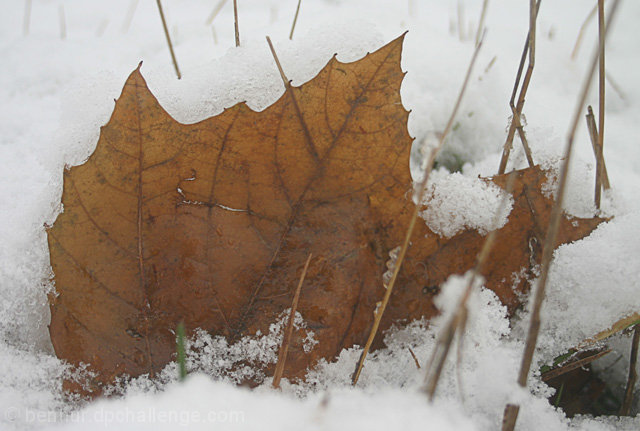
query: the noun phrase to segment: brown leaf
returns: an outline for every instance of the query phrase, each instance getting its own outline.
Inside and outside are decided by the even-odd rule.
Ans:
[[[257,331],[268,332],[268,327],[289,305],[307,255],[314,254],[297,307],[320,343],[308,354],[303,352],[301,340],[292,339],[285,371],[286,377],[299,377],[320,358],[333,359],[343,348],[365,343],[373,318],[373,312],[384,291],[382,279],[389,252],[401,243],[412,210],[409,159],[411,140],[406,128],[408,113],[402,106],[399,90],[404,75],[400,67],[402,37],[357,62],[344,64],[333,58],[312,81],[290,90],[263,112],[254,112],[244,102],[196,124],[184,125],[173,120],[149,91],[138,67],[129,77],[107,125],[102,128],[96,151],[85,164],[64,171],[63,211],[47,234],[58,295],[50,296],[51,316],[50,334],[57,355],[75,364],[88,363],[97,374],[95,389],[121,375],[155,374],[171,360],[175,350],[174,327],[183,320],[189,333],[197,328],[234,340]],[[484,237],[470,230],[445,241],[422,226],[415,238],[381,329],[389,328],[391,322],[435,315],[432,298],[448,275],[469,269]],[[484,270],[488,283],[513,310],[519,303],[511,288],[511,274],[539,260],[539,250],[551,203],[539,191],[545,174],[537,168],[520,171],[515,192],[515,205],[508,224],[501,231],[492,262]],[[560,243],[586,236],[601,219],[564,221]],[[504,176],[492,180],[504,187]]]
[[[538,166],[517,171],[512,192],[514,203],[506,224],[498,230],[493,248],[481,271],[486,281],[485,285],[496,293],[511,315],[521,304],[521,295],[529,291],[529,284],[536,276],[537,267],[541,262],[544,240],[549,222],[553,201],[542,192],[548,174]],[[398,280],[396,290],[392,296],[390,311],[385,317],[388,327],[392,321],[416,319],[426,315],[422,305],[410,305],[424,303],[424,297],[431,298],[439,292],[439,287],[451,274],[463,274],[474,267],[485,237],[473,229],[467,229],[449,238],[444,238],[433,232],[426,225],[421,224],[403,265],[402,278]],[[556,246],[578,240],[587,236],[605,219],[597,217],[586,219],[562,216]],[[508,174],[483,179],[494,183],[506,191]],[[423,283],[422,291],[413,283],[418,281]]]

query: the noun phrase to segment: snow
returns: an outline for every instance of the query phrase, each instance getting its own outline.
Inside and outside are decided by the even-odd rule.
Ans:
[[[611,218],[587,239],[560,247],[555,253],[543,315],[543,326],[528,391],[515,386],[529,313],[525,309],[511,324],[492,292],[479,288],[473,293],[459,366],[454,353],[445,368],[434,404],[429,404],[420,389],[424,376],[408,350],[409,346],[424,368],[447,314],[428,322],[416,322],[385,334],[387,347],[370,354],[357,389],[350,388],[350,375],[360,354],[360,348],[345,349],[335,361],[320,364],[303,383],[282,382],[282,392],[272,390],[268,380],[254,391],[232,385],[231,364],[247,353],[268,355],[255,360],[273,363],[279,341],[278,328],[234,346],[205,334],[192,341],[188,365],[195,373],[184,382],[176,382],[174,363],[167,366],[162,381],[137,380],[135,384],[113,390],[127,395],[83,405],[65,397],[61,384],[71,371],[54,356],[47,330],[49,318],[46,294],[53,288],[44,225],[53,223],[60,209],[63,166],[83,163],[95,147],[100,127],[107,121],[127,75],[143,60],[142,72],[163,106],[180,122],[197,122],[243,100],[254,109],[263,109],[278,98],[284,89],[264,38],[270,34],[288,77],[297,85],[309,80],[336,52],[340,61],[353,61],[407,31],[402,64],[407,73],[401,91],[405,108],[410,109],[409,132],[414,137],[414,173],[425,144],[445,127],[474,48],[475,29],[482,2],[464,1],[463,35],[458,35],[457,0],[416,1],[304,0],[293,40],[287,40],[297,1],[239,0],[241,48],[235,48],[230,0],[210,27],[203,24],[216,2],[209,0],[163,0],[183,79],[176,80],[154,1],[126,0],[91,2],[76,0],[32,0],[28,35],[22,27],[26,2],[3,0],[0,18],[0,47],[3,67],[0,73],[0,332],[0,428],[10,430],[45,429],[85,429],[95,426],[123,429],[209,429],[213,426],[237,429],[309,429],[425,429],[498,429],[506,401],[522,402],[518,430],[640,429],[640,418],[566,418],[544,399],[552,392],[537,376],[538,367],[627,315],[640,311],[640,203],[639,86],[640,38],[636,37],[640,2],[623,1],[607,46],[607,69],[621,93],[607,83],[607,117],[605,129],[605,156],[613,189],[604,195],[602,214]],[[426,220],[433,229],[448,237],[464,227],[485,232],[503,224],[509,212],[494,217],[503,195],[476,177],[495,175],[509,115],[508,102],[526,32],[528,1],[495,0],[490,2],[486,23],[488,33],[458,117],[442,151]],[[543,3],[539,14],[536,67],[524,110],[527,134],[535,161],[557,172],[571,116],[595,38],[596,24],[591,21],[576,60],[569,58],[579,29],[592,4],[577,0]],[[584,123],[580,121],[565,210],[573,216],[593,217],[594,159]],[[620,334],[609,342],[615,351],[594,365],[606,374],[618,396],[624,390],[630,338]],[[451,277],[438,301],[445,310],[455,305],[466,278]],[[512,165],[524,166],[522,151],[516,137]],[[62,40],[59,16],[63,10],[67,35]],[[592,91],[587,102],[597,107],[597,91]],[[137,4],[129,26],[126,11]],[[549,179],[548,192],[553,194],[554,178]]]
[[[495,184],[476,178],[465,176],[458,172],[450,173],[445,170],[438,170],[431,173],[427,187],[427,193],[424,204],[428,208],[420,214],[431,230],[441,236],[449,238],[466,229],[474,229],[483,235],[502,227],[506,224],[513,205],[513,198]]]

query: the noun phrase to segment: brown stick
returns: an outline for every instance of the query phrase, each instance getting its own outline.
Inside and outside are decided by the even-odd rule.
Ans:
[[[589,13],[582,24],[579,31],[573,50],[571,55],[571,59],[574,60],[576,56],[582,41],[586,28],[590,21],[595,15],[598,9],[598,5],[595,5]]]
[[[25,0],[25,6],[23,22],[23,35],[26,36],[29,34],[30,23],[31,17],[32,4],[32,0]]]
[[[296,25],[300,9],[301,3],[302,0],[298,0],[298,2],[294,18],[291,29],[289,37],[290,40],[292,40],[293,35]]]
[[[227,0],[220,0],[216,5],[208,17],[205,22],[206,25],[210,25],[219,13],[223,7],[226,3]]]
[[[427,371],[425,378],[424,391],[427,393],[429,401],[433,401],[440,377],[456,332],[460,330],[460,340],[463,336],[464,326],[468,311],[466,305],[478,278],[488,258],[494,244],[497,234],[497,229],[489,233],[486,237],[482,247],[476,258],[476,264],[472,270],[470,278],[454,313],[440,334],[427,366]],[[508,195],[512,192],[516,176],[516,171],[512,171],[508,176],[505,191]],[[496,214],[496,218],[502,211],[507,202],[507,198],[501,202],[501,207]]]
[[[280,347],[278,355],[278,359],[275,370],[272,385],[275,388],[279,388],[281,379],[283,374],[287,356],[291,340],[293,330],[295,315],[297,308],[302,285],[304,281],[312,256],[311,252],[305,263],[304,268],[300,277],[299,282],[294,295],[291,306],[291,310],[281,346]]]
[[[417,369],[421,369],[421,367],[419,361],[417,357],[411,348],[412,347],[408,347],[408,349],[416,365]]]
[[[484,23],[489,0],[483,0],[483,4],[482,6],[481,13],[478,25],[476,32],[475,42],[476,46],[479,42],[483,32]]]
[[[530,0],[530,27],[521,58],[511,98],[509,103],[512,113],[512,119],[504,146],[502,155],[499,167],[498,174],[504,174],[509,157],[511,151],[516,130],[517,130],[521,139],[529,165],[533,167],[533,160],[529,146],[524,134],[522,127],[521,116],[526,94],[530,83],[535,63],[535,25],[541,2],[541,0],[534,4],[535,0]],[[515,99],[527,56],[528,51],[528,64],[527,69],[518,98],[517,104],[515,104]]]
[[[233,0],[234,14],[234,21],[235,41],[236,47],[240,47],[240,43],[239,28],[238,19],[237,0]]]
[[[594,199],[595,208],[599,210],[601,206],[601,197],[602,185],[601,154],[598,137],[597,129],[591,105],[588,105],[588,112],[586,116],[586,120],[590,139],[596,160],[595,186]]]
[[[416,222],[426,194],[428,180],[434,160],[444,143],[444,141],[451,129],[459,108],[480,49],[482,45],[482,38],[480,42],[476,47],[467,71],[463,84],[450,117],[444,131],[440,136],[438,146],[432,151],[428,160],[425,175],[418,187],[417,200],[407,231],[394,268],[392,276],[386,289],[384,298],[377,312],[375,313],[373,325],[352,377],[352,385],[356,385],[364,365],[364,362],[376,335],[383,314],[385,310],[397,279],[402,263],[407,252]]]
[[[157,4],[162,23],[165,35],[168,45],[170,53],[176,74],[178,79],[181,79],[181,75],[176,58],[174,52],[166,21],[161,3],[161,0],[157,0]]]
[[[598,359],[612,351],[609,347],[593,354],[583,358],[566,364],[557,368],[555,368],[546,372],[541,375],[541,380],[545,382],[588,364]]]
[[[605,161],[602,149],[599,145],[598,132],[593,113],[591,106],[589,106],[587,115],[590,117],[589,122],[589,126],[592,130],[589,129],[590,137],[593,130],[592,142],[592,145],[596,159],[596,162],[600,164],[600,175],[602,187],[606,190],[611,188]]]
[[[547,280],[551,261],[555,247],[566,187],[568,176],[569,163],[571,158],[574,139],[577,126],[595,71],[598,55],[593,58],[585,81],[582,90],[569,131],[560,174],[556,201],[553,206],[544,245],[539,279],[535,290],[530,324],[518,379],[519,386],[526,387],[528,374],[531,366],[541,323],[540,312],[545,293]],[[508,404],[505,408],[502,427],[503,431],[513,431],[519,411],[519,405]],[[615,13],[620,0],[614,0],[605,30],[608,31],[611,20]]]
[[[599,164],[603,157],[603,153],[605,126],[605,81],[606,77],[605,64],[605,29],[604,0],[598,0],[598,18],[599,44],[598,48],[599,52],[599,110],[598,133],[597,132],[599,146],[598,147],[597,160]],[[600,164],[600,169],[598,172],[602,178],[602,164]]]
[[[603,340],[611,336],[635,325],[640,323],[640,313],[635,313],[617,321],[609,328],[600,332],[592,337],[583,341],[575,348],[580,350],[588,348],[593,345],[598,343]]]
[[[633,395],[634,389],[637,379],[637,373],[636,368],[640,338],[640,325],[635,325],[632,342],[630,362],[628,378],[624,400],[620,410],[620,416],[628,416],[630,413],[631,407],[633,403]]]
[[[598,132],[593,112],[592,107],[588,105],[588,113],[586,116],[587,125],[590,139],[596,160],[596,173],[594,201],[596,208],[600,210],[601,200],[601,194],[602,188],[609,189],[610,185],[602,150],[599,144],[598,136]]]

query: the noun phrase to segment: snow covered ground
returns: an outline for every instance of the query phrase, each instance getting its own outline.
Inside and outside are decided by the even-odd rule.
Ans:
[[[411,111],[408,131],[419,140],[444,128],[472,54],[481,1],[463,0],[460,17],[456,0],[303,0],[293,42],[288,36],[297,0],[239,0],[241,48],[235,48],[231,0],[209,26],[204,23],[217,0],[163,0],[183,79],[176,80],[154,1],[1,0],[0,25],[0,410],[1,430],[114,428],[121,429],[209,429],[213,426],[232,429],[497,429],[505,402],[518,400],[522,406],[517,429],[639,429],[640,418],[578,418],[570,421],[545,400],[552,391],[533,376],[529,391],[522,392],[514,385],[522,351],[526,312],[511,327],[493,293],[479,289],[472,302],[464,355],[457,372],[452,359],[445,371],[434,405],[418,390],[423,375],[406,349],[410,346],[422,364],[426,362],[443,319],[439,317],[428,328],[420,321],[387,336],[388,348],[374,353],[366,365],[358,389],[349,387],[349,376],[359,355],[359,349],[344,350],[336,363],[321,364],[302,385],[284,384],[282,394],[264,386],[252,391],[200,375],[159,388],[141,378],[122,399],[103,400],[78,409],[62,398],[61,381],[67,370],[55,357],[49,340],[47,295],[51,276],[44,224],[52,224],[60,208],[63,166],[84,162],[95,146],[100,126],[106,123],[126,77],[143,59],[143,74],[163,106],[180,122],[196,122],[245,99],[254,110],[264,108],[281,96],[283,87],[264,38],[271,35],[287,74],[297,85],[311,79],[336,51],[341,61],[356,60],[407,30],[402,65],[408,72],[402,87],[403,104]],[[540,345],[533,369],[640,308],[640,85],[636,75],[640,64],[639,1],[623,1],[607,46],[607,69],[618,90],[608,83],[605,155],[613,190],[604,197],[604,213],[616,217],[583,241],[559,248],[551,274]],[[486,18],[487,36],[456,124],[440,160],[447,166],[461,166],[464,177],[495,174],[509,116],[508,102],[527,29],[529,1],[492,0]],[[595,40],[596,22],[590,23],[575,61],[570,57],[579,28],[595,1],[543,2],[539,15],[536,67],[525,107],[528,136],[536,161],[556,165]],[[593,215],[594,155],[581,121],[566,210],[580,216]],[[615,351],[601,364],[618,395],[624,388],[630,338],[623,335],[610,342]],[[439,300],[445,310],[451,307],[464,281],[453,277]],[[27,4],[32,6],[27,26],[24,17]],[[597,107],[596,92],[592,91],[589,102]],[[614,367],[607,365],[623,354]]]

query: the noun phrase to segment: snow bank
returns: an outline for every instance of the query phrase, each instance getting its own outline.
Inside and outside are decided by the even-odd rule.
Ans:
[[[210,27],[202,24],[213,8],[211,0],[162,1],[184,79],[176,81],[154,2],[119,0],[104,2],[33,0],[28,35],[23,35],[24,2],[7,2],[0,18],[0,44],[4,66],[0,74],[0,356],[0,422],[2,429],[81,429],[112,424],[119,429],[175,429],[180,422],[161,422],[149,412],[197,412],[202,419],[212,412],[244,411],[243,423],[216,422],[215,426],[243,429],[264,428],[265,422],[279,428],[458,429],[497,429],[506,400],[523,400],[518,429],[639,429],[640,419],[567,419],[545,401],[549,391],[534,375],[528,392],[514,387],[527,317],[526,311],[510,326],[492,293],[478,289],[474,297],[459,368],[448,361],[435,405],[429,405],[419,390],[424,370],[417,368],[408,346],[424,367],[444,320],[417,322],[387,334],[387,348],[372,354],[365,367],[359,389],[349,389],[349,376],[360,354],[357,348],[343,351],[336,362],[321,364],[305,384],[283,383],[283,394],[274,393],[267,384],[252,392],[198,375],[179,385],[169,365],[164,382],[131,386],[126,397],[79,407],[62,396],[62,380],[69,370],[53,356],[47,329],[49,319],[46,295],[52,287],[45,224],[52,224],[60,208],[63,166],[82,163],[95,147],[100,126],[107,121],[126,76],[143,60],[143,73],[163,106],[181,122],[196,122],[244,99],[254,109],[263,109],[279,97],[283,87],[263,36],[271,35],[287,75],[297,85],[311,78],[336,51],[341,61],[352,61],[408,30],[402,62],[408,73],[401,88],[404,105],[410,110],[409,132],[416,137],[414,169],[426,138],[442,131],[451,111],[471,55],[480,2],[463,2],[462,26],[458,26],[457,2],[445,0],[427,2],[312,0],[303,2],[294,40],[287,40],[296,1],[246,0],[240,2],[241,47],[235,49],[230,1]],[[604,214],[616,218],[598,228],[590,238],[558,249],[550,277],[541,343],[535,366],[638,309],[640,198],[640,144],[638,67],[640,40],[636,36],[640,2],[624,2],[608,44],[608,73],[621,91],[608,84],[605,156],[614,189],[605,195]],[[526,32],[528,2],[491,1],[486,23],[489,30],[459,115],[438,162],[461,173],[435,175],[446,192],[432,195],[430,223],[446,236],[466,227],[489,230],[505,221],[493,217],[500,194],[475,178],[495,175],[509,117],[508,100]],[[543,4],[539,15],[536,67],[525,107],[526,132],[536,161],[556,170],[596,26],[591,22],[576,61],[569,56],[587,10],[580,0]],[[592,216],[594,161],[584,125],[579,126],[566,210],[574,216]],[[215,339],[203,337],[204,355],[189,357],[194,369],[214,370],[221,351],[235,348]],[[454,304],[465,279],[453,277],[445,289],[441,305]],[[606,371],[620,394],[627,362],[625,358]],[[612,360],[628,353],[628,339],[622,336],[612,341]],[[522,166],[522,151],[516,137],[512,165]],[[210,429],[212,425],[187,417],[189,429]],[[61,40],[59,13],[65,15],[66,37]],[[129,422],[127,414],[142,411],[144,420]],[[597,96],[592,92],[587,102],[597,106]],[[271,340],[264,353],[273,352],[276,341]],[[137,4],[129,25],[127,10]],[[119,413],[127,422],[115,424]]]

